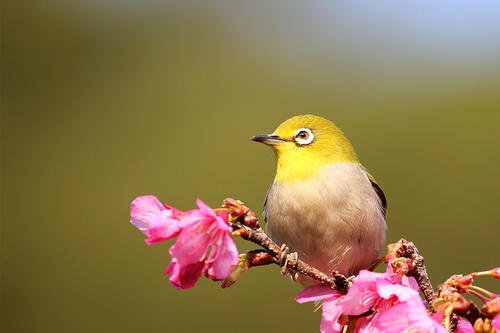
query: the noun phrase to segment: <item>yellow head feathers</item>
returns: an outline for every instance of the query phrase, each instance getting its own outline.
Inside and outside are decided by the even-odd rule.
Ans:
[[[313,176],[325,166],[337,162],[346,162],[359,163],[352,146],[341,130],[332,122],[324,118],[313,115],[300,115],[291,118],[282,123],[272,134],[254,136],[252,140],[264,143],[272,147],[277,157],[277,166],[276,183],[289,182],[303,180]]]

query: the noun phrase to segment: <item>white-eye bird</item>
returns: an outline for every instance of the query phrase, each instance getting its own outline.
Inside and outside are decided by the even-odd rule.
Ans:
[[[264,215],[267,225],[267,233],[278,244],[286,244],[290,251],[297,252],[298,258],[327,274],[340,273],[346,275],[357,274],[359,270],[369,268],[376,262],[381,251],[385,244],[386,224],[386,199],[381,189],[359,161],[349,141],[338,127],[327,119],[313,115],[299,115],[286,120],[271,134],[254,136],[252,140],[263,143],[271,147],[275,153],[277,161],[277,172],[273,183],[268,192],[264,207]],[[302,278],[303,283],[310,284]]]

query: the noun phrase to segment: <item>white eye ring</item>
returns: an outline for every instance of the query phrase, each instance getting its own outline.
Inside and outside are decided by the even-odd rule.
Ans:
[[[294,140],[298,145],[307,145],[313,142],[314,138],[315,138],[313,133],[312,133],[311,129],[307,128],[299,128],[296,132]]]

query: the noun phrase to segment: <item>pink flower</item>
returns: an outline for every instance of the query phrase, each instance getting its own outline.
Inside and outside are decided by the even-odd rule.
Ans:
[[[374,305],[377,308],[383,308],[399,302],[404,302],[418,295],[418,286],[414,278],[405,276],[401,277],[395,274],[393,274],[389,267],[386,273],[377,273],[364,270],[360,272],[358,276],[353,279],[353,284],[346,295],[338,302],[342,308],[344,313],[351,315],[359,315],[369,311]]]
[[[433,333],[447,333],[446,329],[430,317],[420,297],[417,295],[403,302],[398,303],[388,308],[379,310],[369,317],[363,318],[357,321],[355,332],[364,333],[391,333],[410,332]]]
[[[498,315],[496,315],[492,321],[492,326],[495,330],[500,331],[500,314]]]
[[[472,324],[467,320],[463,318],[459,317],[458,318],[458,322],[457,326],[455,330],[455,333],[474,333],[475,331]],[[430,315],[433,320],[438,323],[441,324],[443,323],[445,317],[443,313],[438,311],[436,312],[435,312]]]
[[[180,231],[176,243],[171,247],[169,251],[172,257],[172,261],[167,269],[166,274],[170,276],[169,280],[172,285],[179,289],[191,288],[203,272],[209,278],[215,281],[220,281],[224,279],[229,275],[232,266],[237,264],[238,260],[238,252],[231,236],[232,229],[221,215],[217,215],[214,211],[200,200],[197,203],[199,209],[188,212],[182,218],[179,223]]]
[[[343,326],[338,320],[343,316],[358,316],[366,313],[371,310],[375,312],[371,315],[358,319],[356,326],[356,332],[400,332],[408,328],[414,328],[416,332],[447,332],[430,317],[418,293],[418,286],[414,278],[394,274],[389,267],[386,273],[376,273],[362,270],[359,275],[353,279],[353,284],[346,295],[342,295],[338,292],[325,286],[313,286],[305,289],[296,297],[296,301],[300,303],[315,301],[322,302],[322,319],[320,330],[324,333],[333,333],[342,332]]]
[[[203,273],[209,278],[215,281],[222,281],[230,274],[232,266],[238,264],[238,252],[231,236],[232,229],[227,222],[227,213],[223,212],[217,214],[199,199],[197,202],[199,209],[186,212],[182,212],[163,204],[155,197],[151,195],[137,197],[131,204],[131,223],[147,236],[146,243],[152,244],[167,240],[177,236],[177,240],[169,251],[173,259],[164,273],[169,276],[169,281],[176,289],[185,289],[193,287]]]
[[[467,320],[463,319],[459,319],[458,324],[455,330],[455,333],[475,333],[475,331],[472,324]]]
[[[496,267],[491,270],[492,274],[493,277],[497,279],[500,279],[500,267]]]
[[[323,333],[337,333],[341,332],[344,326],[338,322],[339,319],[342,313],[342,309],[338,305],[337,300],[343,295],[338,291],[322,285],[314,285],[303,290],[296,296],[295,300],[299,303],[304,303],[313,301],[316,302],[322,302],[322,318],[320,326],[320,331]]]
[[[204,262],[197,262],[192,264],[184,265],[178,265],[176,259],[172,259],[164,274],[166,275],[170,275],[169,281],[171,285],[178,289],[187,289],[193,287],[201,276],[203,271],[204,266]]]
[[[130,221],[133,225],[144,233],[148,238],[144,241],[148,244],[154,244],[174,237],[180,232],[179,219],[181,212],[173,208],[163,204],[154,196],[150,195],[146,195],[138,197],[132,201],[130,209],[131,220]]]

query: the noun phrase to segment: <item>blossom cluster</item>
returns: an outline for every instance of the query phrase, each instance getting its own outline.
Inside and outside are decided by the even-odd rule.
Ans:
[[[318,285],[306,288],[296,297],[296,301],[300,303],[314,301],[322,303],[322,320],[320,328],[322,333],[333,333],[342,332],[345,325],[354,325],[354,332],[402,332],[406,330],[410,332],[446,332],[443,326],[431,318],[418,293],[418,285],[413,277],[401,276],[393,272],[390,265],[385,273],[377,273],[363,270],[354,278],[348,292],[344,295],[326,286]]]
[[[462,319],[468,319],[459,321],[459,326],[456,331],[464,333],[481,332],[500,332],[500,295],[489,291],[473,284],[476,277],[485,276],[491,276],[500,279],[500,266],[488,271],[471,273],[466,275],[453,275],[440,286],[437,296],[432,303],[433,309],[436,311],[433,317],[444,323],[445,327],[450,327],[450,324],[452,316],[457,316]],[[473,295],[483,303],[481,309],[470,299],[463,296],[466,294]]]
[[[349,288],[346,293],[321,284],[310,286],[299,293],[296,298],[298,303],[316,302],[322,310],[321,333],[334,333],[346,331],[360,333],[399,332],[436,333],[453,331],[459,333],[490,332],[500,332],[500,296],[473,284],[474,278],[486,275],[500,279],[500,268],[463,275],[454,275],[441,285],[436,296],[426,297],[430,304],[425,304],[419,294],[419,287],[425,292],[424,285],[419,286],[414,277],[416,259],[408,255],[407,249],[415,246],[403,239],[396,243],[389,245],[386,257],[387,269],[382,273],[363,270],[351,280]],[[262,230],[254,213],[240,201],[226,198],[221,208],[213,210],[200,200],[196,201],[198,208],[188,211],[181,211],[160,202],[155,196],[147,195],[135,198],[130,206],[131,223],[146,235],[146,244],[154,244],[175,238],[175,243],[168,249],[172,259],[165,272],[172,286],[178,289],[192,288],[202,275],[214,281],[223,281],[222,288],[233,284],[243,272],[250,267],[279,262],[269,252],[256,250],[239,255],[232,236],[244,236],[248,229],[236,227],[240,224],[254,230]],[[480,308],[463,294],[472,295],[480,299],[484,305]]]
[[[147,244],[154,244],[177,237],[176,242],[168,249],[172,259],[165,272],[169,277],[170,284],[178,289],[192,288],[203,274],[210,279],[216,281],[222,281],[229,275],[232,267],[238,263],[238,252],[231,234],[232,229],[229,224],[226,211],[215,212],[200,200],[197,200],[198,209],[183,212],[162,203],[153,195],[144,195],[136,198],[131,204],[130,212],[131,218],[131,223],[145,234]]]
[[[363,270],[352,280],[352,284],[345,295],[326,286],[317,285],[306,288],[297,295],[296,299],[297,303],[316,302],[320,304],[322,309],[322,318],[320,329],[321,333],[334,333],[343,332],[347,325],[354,333],[383,333],[415,332],[430,333],[449,332],[452,314],[456,317],[456,333],[492,332],[500,330],[500,296],[478,287],[472,286],[473,276],[489,275],[498,278],[500,277],[500,267],[484,272],[453,276],[441,286],[436,299],[429,305],[434,308],[429,312],[419,295],[419,287],[415,279],[407,275],[412,266],[411,261],[395,256],[393,250],[398,247],[397,243],[389,245],[388,263],[386,273],[379,273]],[[464,293],[469,293],[479,297],[484,303],[482,311],[478,310],[475,304],[461,295]],[[484,295],[479,294],[476,290],[480,290]]]

